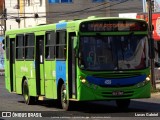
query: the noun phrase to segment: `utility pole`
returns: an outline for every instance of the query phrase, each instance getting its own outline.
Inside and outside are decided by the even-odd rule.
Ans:
[[[6,30],[6,26],[7,14],[7,8],[6,10],[5,0],[4,0],[3,7],[3,14],[4,26],[4,35]]]
[[[24,14],[24,29],[26,27],[26,23],[25,12],[25,7],[26,1],[24,0],[23,3],[24,12],[23,10]]]
[[[149,41],[149,52],[150,58],[151,72],[151,78],[152,88],[155,89],[156,89],[155,78],[155,74],[154,69],[155,65],[154,60],[155,56],[154,45],[153,33],[151,32],[153,32],[152,19],[152,0],[147,0],[148,6],[148,21],[149,31],[148,35]]]

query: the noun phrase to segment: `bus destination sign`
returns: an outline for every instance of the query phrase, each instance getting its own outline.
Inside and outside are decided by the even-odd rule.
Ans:
[[[114,32],[118,31],[116,32],[121,31],[146,31],[147,29],[147,23],[142,21],[124,20],[118,20],[110,21],[106,20],[108,21],[95,21],[85,22],[81,23],[80,27],[80,31],[83,32],[109,32],[116,31]]]

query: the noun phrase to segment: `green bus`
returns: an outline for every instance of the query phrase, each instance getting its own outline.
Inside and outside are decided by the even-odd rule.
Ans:
[[[151,85],[150,80],[149,52],[148,35],[148,25],[144,20],[110,17],[96,17],[92,16],[85,19],[68,21],[63,20],[53,24],[41,25],[33,27],[6,31],[5,36],[5,79],[6,89],[11,92],[23,95],[26,104],[34,104],[37,100],[50,99],[56,99],[64,110],[69,110],[71,107],[71,102],[76,101],[86,101],[115,100],[118,107],[123,108],[128,108],[131,99],[145,98],[149,98]]]

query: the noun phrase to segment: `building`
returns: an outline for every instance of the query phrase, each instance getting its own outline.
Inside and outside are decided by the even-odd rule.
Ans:
[[[7,15],[6,26],[6,30],[15,29],[21,28],[30,27],[40,24],[46,24],[46,19],[45,4],[45,0],[5,0],[5,6],[7,9]]]
[[[61,20],[69,20],[86,18],[89,16],[101,16],[106,17],[104,16],[118,17],[119,13],[136,13],[143,12],[144,2],[145,0],[0,0],[1,1],[0,3],[3,3],[5,1],[5,8],[7,8],[7,13],[6,28],[7,30],[34,26],[40,24],[46,24],[53,23],[57,22]],[[3,22],[3,20],[0,21]],[[0,12],[1,14],[1,9]]]
[[[4,22],[3,17],[4,13],[3,15],[4,11],[4,0],[0,0],[0,36],[4,34]]]
[[[119,13],[136,13],[143,12],[143,0],[46,0],[46,12],[47,18],[46,16],[47,22],[47,24],[50,23],[56,22],[62,20],[66,20],[79,19],[86,18],[89,16],[101,16],[106,17],[104,16],[118,17]]]
[[[24,27],[30,27],[35,26],[41,24],[46,24],[46,9],[45,0],[20,0],[20,6],[21,6],[23,7],[20,7],[20,11],[22,19],[23,17],[25,18],[21,20],[21,25]]]

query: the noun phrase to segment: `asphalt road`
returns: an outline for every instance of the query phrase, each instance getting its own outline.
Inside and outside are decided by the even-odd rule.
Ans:
[[[113,101],[109,101],[89,102],[75,103],[75,106],[72,111],[68,111],[66,112],[61,109],[57,107],[56,102],[52,100],[47,100],[38,102],[36,105],[26,105],[23,100],[23,96],[11,93],[10,93],[5,89],[4,76],[0,76],[0,117],[3,111],[4,112],[12,112],[10,113],[14,116],[11,117],[16,117],[17,113],[19,113],[25,115],[29,113],[37,113],[37,115],[41,115],[43,117],[48,117],[57,118],[72,119],[70,118],[79,119],[105,119],[110,118],[120,120],[125,118],[125,119],[129,118],[129,119],[133,118],[135,120],[135,117],[138,118],[140,117],[136,115],[141,115],[142,119],[143,118],[145,113],[145,117],[149,115],[153,115],[148,117],[152,119],[156,119],[158,120],[160,117],[160,94],[153,94],[151,98],[147,99],[132,100],[130,106],[128,110],[121,110],[117,108],[115,102]],[[156,117],[153,117],[154,114]],[[158,118],[156,115],[158,114]],[[4,118],[0,118],[0,120],[2,119]],[[21,117],[20,115],[18,118]]]

